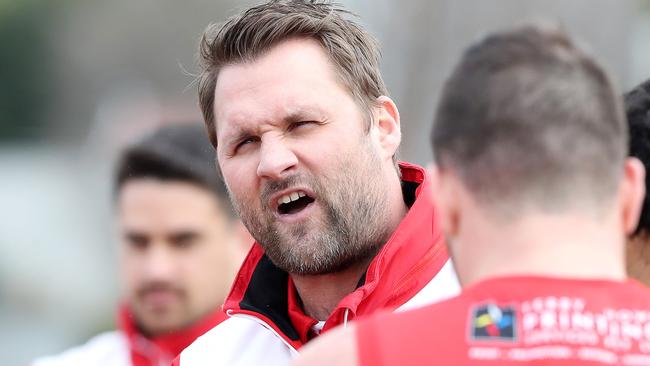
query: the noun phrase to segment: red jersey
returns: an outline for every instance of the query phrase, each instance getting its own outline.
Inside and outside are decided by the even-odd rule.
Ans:
[[[650,365],[650,290],[635,281],[618,282],[605,280],[577,280],[536,277],[506,277],[484,281],[468,288],[455,298],[409,312],[380,315],[357,323],[357,338],[360,364],[364,366],[399,365],[644,365]]]

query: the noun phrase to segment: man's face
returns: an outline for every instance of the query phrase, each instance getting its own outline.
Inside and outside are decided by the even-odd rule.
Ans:
[[[385,224],[388,206],[381,168],[388,162],[381,160],[375,127],[367,134],[366,127],[371,114],[362,111],[338,79],[333,66],[320,46],[314,41],[300,39],[283,42],[252,62],[227,66],[219,72],[215,93],[215,110],[218,145],[217,152],[219,163],[233,202],[247,228],[262,246],[274,264],[290,273],[308,275],[334,272],[372,257],[390,235]]]
[[[224,300],[236,266],[233,249],[235,245],[229,221],[212,193],[194,184],[174,181],[163,181],[151,179],[133,179],[125,183],[119,192],[118,203],[118,212],[120,239],[120,261],[124,297],[139,324],[145,332],[155,335],[180,329],[191,324],[217,307]]]

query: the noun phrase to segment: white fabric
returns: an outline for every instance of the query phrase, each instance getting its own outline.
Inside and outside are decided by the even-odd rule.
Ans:
[[[457,295],[459,294],[461,289],[452,262],[448,259],[444,266],[440,270],[436,276],[421,290],[412,298],[397,309],[398,312],[415,309],[436,302],[442,301]]]
[[[200,366],[251,365],[255,366],[264,365],[288,365],[297,354],[296,350],[285,342],[280,336],[258,319],[252,316],[244,316],[236,314],[200,337],[180,354],[180,366]],[[398,311],[415,308],[442,300],[458,294],[460,289],[453,267],[449,259],[439,273],[419,292],[412,298],[398,309]]]
[[[288,365],[295,355],[296,351],[288,345],[277,335],[272,330],[267,328],[251,317],[245,317],[234,315],[200,337],[180,354],[180,366],[216,365],[246,365],[261,366]]]
[[[32,362],[30,366],[86,366],[90,365],[97,366],[130,366],[131,363],[127,340],[123,333],[115,331],[100,334],[94,337],[84,344],[67,350],[60,354],[52,356],[42,357]]]
[[[325,321],[319,321],[311,327],[312,331],[317,335],[321,335],[320,334],[325,324]]]

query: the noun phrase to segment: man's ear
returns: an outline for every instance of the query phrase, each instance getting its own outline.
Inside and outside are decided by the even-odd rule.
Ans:
[[[628,157],[625,162],[623,181],[621,187],[622,213],[622,223],[626,235],[630,235],[635,231],[638,224],[646,193],[645,180],[645,176],[646,172],[643,164],[639,159],[632,157]]]
[[[460,223],[460,217],[459,204],[456,190],[458,182],[452,171],[443,169],[436,164],[431,164],[426,167],[430,177],[435,204],[438,211],[443,230],[446,236],[452,238],[458,235]]]
[[[394,102],[388,96],[381,96],[377,98],[377,105],[375,108],[375,126],[373,126],[378,132],[379,144],[383,153],[383,157],[392,158],[396,153],[401,141],[400,119],[398,110]]]

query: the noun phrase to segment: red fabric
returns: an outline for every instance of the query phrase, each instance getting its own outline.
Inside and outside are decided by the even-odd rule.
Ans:
[[[305,344],[310,338],[310,331],[313,326],[319,322],[303,312],[299,296],[291,278],[289,276],[288,287],[288,292],[289,316],[292,323],[300,336],[300,341]]]
[[[137,328],[133,316],[126,306],[122,306],[119,311],[118,318],[118,326],[127,336],[131,358],[133,366],[158,366],[163,364],[167,365],[171,363],[173,358],[177,356],[181,351],[192,343],[197,338],[227,318],[225,314],[221,309],[217,309],[212,313],[185,329],[174,333],[148,338],[141,334]]]
[[[359,362],[362,366],[439,364],[446,365],[650,365],[650,291],[635,281],[619,282],[600,280],[576,280],[536,277],[504,277],[485,281],[467,289],[458,297],[409,312],[385,314],[357,323],[357,343],[359,350]]]
[[[371,314],[381,309],[393,310],[406,302],[421,290],[441,270],[448,258],[446,247],[436,212],[433,203],[433,194],[424,169],[416,165],[400,162],[402,181],[420,184],[416,190],[416,199],[407,214],[389,240],[370,264],[366,274],[366,279],[363,285],[343,299],[327,320],[322,332],[343,323],[346,309],[350,320]],[[256,267],[264,255],[262,247],[255,242],[239,272],[224,306],[224,310],[233,313],[245,313],[256,316],[267,323],[290,344],[298,350],[307,340],[306,332],[315,321],[303,314],[293,292],[293,286],[289,282],[289,307],[288,312],[292,323],[300,335],[300,340],[292,340],[282,333],[278,326],[261,314],[256,314],[240,308],[240,303],[244,297]]]

